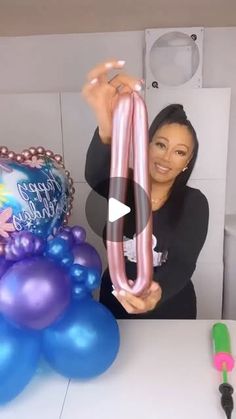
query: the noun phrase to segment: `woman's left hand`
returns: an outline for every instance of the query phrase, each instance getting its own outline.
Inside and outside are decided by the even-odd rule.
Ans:
[[[152,281],[151,285],[144,295],[138,297],[124,290],[118,291],[114,290],[112,293],[117,299],[125,309],[128,313],[133,314],[146,313],[144,312],[152,311],[160,300],[162,295],[162,290],[158,283],[154,281]]]

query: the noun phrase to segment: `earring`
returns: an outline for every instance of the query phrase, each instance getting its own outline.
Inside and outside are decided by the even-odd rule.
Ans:
[[[188,168],[188,166],[184,167],[186,168],[183,168],[182,172],[186,171]]]

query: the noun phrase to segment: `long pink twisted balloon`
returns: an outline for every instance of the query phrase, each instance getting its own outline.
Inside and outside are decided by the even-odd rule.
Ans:
[[[136,237],[137,273],[137,277],[132,288],[129,284],[126,274],[123,247],[123,226],[124,222],[123,217],[116,221],[107,223],[107,250],[109,270],[112,282],[117,290],[124,289],[135,295],[141,295],[149,285],[152,279],[153,270],[152,247],[152,214],[150,210],[150,187],[149,174],[148,151],[148,124],[146,107],[143,100],[135,91],[133,94],[122,94],[114,112],[112,140],[112,148],[109,197],[112,197],[124,203],[127,187],[127,180],[124,188],[124,182],[113,181],[113,178],[127,178],[129,167],[129,156],[132,142],[133,146],[134,186],[136,230],[140,231],[140,226],[143,225],[143,220],[147,219],[147,214],[150,214],[145,227]],[[146,201],[140,193],[141,188],[145,191],[149,199]],[[137,183],[140,187],[135,187]]]

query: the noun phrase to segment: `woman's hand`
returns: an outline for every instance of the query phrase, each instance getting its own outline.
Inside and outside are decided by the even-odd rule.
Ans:
[[[111,141],[112,131],[113,111],[120,94],[135,91],[140,91],[142,87],[142,81],[138,79],[122,73],[116,74],[110,81],[108,78],[108,74],[110,70],[119,70],[124,68],[125,61],[112,61],[112,60],[105,63],[99,64],[88,73],[87,77],[87,81],[82,90],[82,94],[83,96],[94,111],[98,123],[100,136],[103,142],[108,143]]]
[[[145,313],[154,309],[160,300],[162,295],[162,290],[158,283],[153,280],[150,286],[145,295],[137,297],[130,293],[124,290],[117,292],[115,289],[112,293],[122,305],[128,313],[133,314]]]

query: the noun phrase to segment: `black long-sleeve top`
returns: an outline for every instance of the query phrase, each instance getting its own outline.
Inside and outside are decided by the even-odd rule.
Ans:
[[[209,209],[207,199],[200,190],[186,186],[183,208],[177,223],[170,223],[170,199],[160,209],[152,212],[153,218],[153,234],[157,241],[154,251],[167,256],[167,260],[160,266],[154,266],[153,273],[153,279],[159,283],[162,289],[162,295],[161,302],[165,301],[179,293],[189,282],[195,269],[197,259],[205,241],[208,229]],[[102,143],[97,128],[87,152],[85,171],[85,176],[86,180],[91,187],[101,195],[108,199],[111,153],[111,145]],[[135,222],[134,211],[132,211],[134,204],[132,193],[128,187],[127,205],[131,207],[131,213],[125,216],[126,221],[124,224],[124,236],[132,239],[135,232]],[[127,276],[132,279],[136,279],[136,263],[126,259],[126,268]]]

